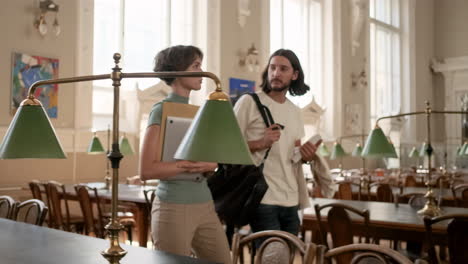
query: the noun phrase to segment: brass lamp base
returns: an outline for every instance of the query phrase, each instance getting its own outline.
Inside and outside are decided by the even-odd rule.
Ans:
[[[428,185],[428,190],[424,197],[428,200],[427,201],[424,207],[417,212],[418,214],[426,216],[433,217],[439,216],[442,214],[441,210],[437,204],[434,196],[433,193],[431,186]]]
[[[106,229],[109,233],[110,240],[110,244],[111,244],[109,248],[101,252],[104,258],[108,260],[110,264],[119,264],[121,259],[127,254],[127,251],[122,248],[121,247],[118,240],[119,235],[119,231],[120,231],[122,227],[120,224],[112,225],[114,224],[110,224],[106,226]]]

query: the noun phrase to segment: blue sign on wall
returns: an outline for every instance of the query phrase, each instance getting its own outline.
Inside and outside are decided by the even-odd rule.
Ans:
[[[255,81],[233,78],[229,78],[229,93],[231,100],[232,104],[235,104],[238,99],[242,94],[247,93],[254,92],[255,90]]]

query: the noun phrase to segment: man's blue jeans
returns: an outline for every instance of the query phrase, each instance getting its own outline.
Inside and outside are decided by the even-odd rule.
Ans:
[[[288,232],[294,235],[298,235],[300,220],[298,214],[298,206],[287,207],[274,205],[260,204],[255,213],[252,217],[250,221],[250,225],[253,232],[268,230],[280,230]],[[265,239],[263,239],[255,242],[257,249]]]

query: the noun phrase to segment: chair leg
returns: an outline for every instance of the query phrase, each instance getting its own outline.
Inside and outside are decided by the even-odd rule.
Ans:
[[[133,226],[130,225],[126,226],[127,236],[131,246],[132,244],[132,227]]]

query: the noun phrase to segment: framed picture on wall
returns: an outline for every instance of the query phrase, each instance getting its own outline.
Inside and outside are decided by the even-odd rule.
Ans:
[[[23,53],[14,52],[12,56],[12,74],[11,97],[11,114],[14,115],[21,103],[27,96],[29,88],[36,81],[58,78],[59,60],[57,59],[31,55]],[[41,101],[45,110],[50,118],[57,118],[58,112],[58,86],[57,84],[38,86],[34,94],[36,98]]]

